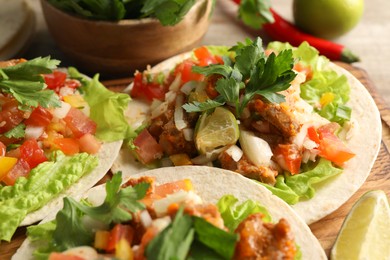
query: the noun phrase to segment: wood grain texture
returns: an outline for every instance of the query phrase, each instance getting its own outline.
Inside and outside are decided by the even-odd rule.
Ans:
[[[314,234],[319,240],[328,255],[346,215],[347,215],[353,205],[361,195],[370,190],[376,190],[380,189],[385,191],[388,197],[390,197],[390,155],[389,151],[390,147],[390,110],[376,90],[373,84],[364,70],[344,63],[336,63],[352,73],[355,77],[359,79],[372,95],[381,113],[383,134],[382,135],[382,143],[378,157],[367,180],[361,188],[343,205],[331,214],[315,223],[311,224],[310,227]],[[13,254],[24,240],[25,236],[25,228],[19,228],[13,239],[10,243],[4,243],[0,244],[0,259],[10,259]],[[126,78],[122,79],[105,81],[104,85],[115,91],[119,91],[123,89],[131,82],[131,78]]]

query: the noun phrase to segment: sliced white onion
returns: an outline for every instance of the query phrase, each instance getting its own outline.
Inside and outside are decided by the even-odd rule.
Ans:
[[[255,135],[253,132],[244,130],[241,129],[240,134],[239,140],[243,151],[250,161],[257,166],[269,166],[271,162],[271,158],[273,154],[269,145],[266,141]]]
[[[309,139],[310,138],[305,138],[303,143],[303,147],[309,150],[313,149],[318,147],[318,144],[315,142]]]
[[[153,99],[153,100],[150,106],[150,110],[152,111],[157,108],[157,107],[161,105],[162,101],[161,101],[157,99]],[[131,101],[134,102],[134,100]]]
[[[165,95],[165,102],[169,103],[173,102],[176,98],[177,94],[177,92],[173,91],[168,91]]]
[[[217,159],[220,154],[228,148],[229,147],[221,147],[223,148],[216,149],[210,152],[205,153],[207,154],[202,154],[196,157],[191,159],[192,163],[196,165],[205,165]]]
[[[32,126],[28,125],[27,127],[26,125],[25,133],[26,139],[38,139],[44,132],[44,127],[38,126]]]
[[[236,162],[237,162],[241,159],[243,155],[243,151],[236,145],[233,145],[229,147],[226,151],[227,154]]]
[[[169,90],[172,91],[178,91],[181,83],[181,74],[179,73],[175,78],[169,87]]]
[[[168,108],[168,103],[166,102],[161,103],[158,107],[157,107],[153,110],[151,112],[151,119],[155,118],[166,112]]]
[[[293,143],[296,144],[300,149],[303,145],[304,141],[307,136],[307,130],[310,126],[309,124],[306,124],[302,125],[299,131],[295,137],[294,136]]]
[[[190,81],[186,83],[181,87],[180,91],[186,95],[189,95],[191,91],[195,89],[199,83],[200,82],[194,81]]]
[[[193,139],[194,133],[194,129],[190,128],[186,128],[184,129],[183,130],[183,134],[186,141],[192,141]]]
[[[157,229],[159,232],[166,228],[171,222],[171,218],[168,216],[167,216],[153,220],[152,224],[153,226],[153,227],[157,228]]]
[[[147,228],[148,227],[152,224],[152,219],[148,211],[147,210],[143,210],[142,212],[141,210],[140,216],[140,220],[143,226],[143,227]]]
[[[73,88],[66,87],[62,87],[61,89],[60,87],[59,94],[60,96],[65,97],[63,96],[73,95],[75,92]]]
[[[57,118],[61,119],[65,118],[69,111],[71,107],[72,106],[68,103],[61,101],[61,106],[54,109],[52,111],[53,116]]]
[[[154,201],[153,205],[156,213],[157,217],[160,217],[166,215],[168,207],[172,204],[176,203],[180,205],[181,204],[185,202],[187,203],[192,202],[190,203],[198,204],[202,202],[201,198],[192,191],[188,191],[180,190],[178,192],[171,194],[168,195],[164,198]]]
[[[174,115],[174,121],[175,125],[178,130],[181,130],[187,127],[187,124],[184,119],[184,112],[182,107],[184,99],[185,98],[181,95],[178,95],[176,99]]]

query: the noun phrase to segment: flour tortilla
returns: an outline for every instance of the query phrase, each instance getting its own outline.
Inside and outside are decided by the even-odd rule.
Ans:
[[[36,19],[35,14],[29,5],[25,0],[0,0],[0,60],[5,60],[10,59],[16,56],[28,43],[32,37],[35,31]]]
[[[347,77],[351,88],[350,99],[348,104],[352,109],[351,121],[354,124],[353,135],[347,142],[347,146],[357,155],[346,163],[343,173],[328,180],[320,185],[316,186],[316,194],[312,199],[299,202],[291,207],[309,224],[315,222],[333,212],[348,200],[361,186],[365,181],[369,175],[380,148],[382,127],[379,111],[374,101],[369,93],[359,80],[346,70],[333,63],[329,63],[329,68]],[[120,153],[112,168],[114,172],[120,170],[127,176],[147,170],[147,168],[135,160],[131,153],[128,149],[123,148]],[[184,59],[190,57],[191,53],[184,53],[162,62],[152,68],[152,72],[167,72],[172,69],[175,65]],[[142,107],[137,104],[131,105]],[[131,89],[131,84],[127,90]]]
[[[326,259],[326,256],[319,242],[311,232],[309,228],[299,216],[283,201],[274,195],[264,187],[242,176],[223,169],[201,166],[183,166],[179,167],[173,167],[156,169],[131,176],[137,178],[141,176],[151,176],[156,177],[156,183],[161,184],[183,179],[190,179],[193,184],[196,193],[201,196],[204,202],[216,203],[224,195],[231,194],[238,198],[241,203],[249,199],[256,201],[266,208],[272,217],[273,222],[277,222],[279,219],[284,218],[288,221],[292,229],[296,242],[302,253],[302,259]],[[105,197],[105,187],[102,185],[93,188],[85,194],[89,201],[96,205],[102,203]],[[31,259],[32,252],[34,251],[34,246],[26,239],[12,259]],[[49,221],[55,217],[55,212],[43,220],[43,222]]]

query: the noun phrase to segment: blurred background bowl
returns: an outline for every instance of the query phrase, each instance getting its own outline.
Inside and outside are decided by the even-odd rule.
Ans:
[[[198,0],[181,22],[173,26],[162,26],[158,20],[153,18],[135,19],[127,19],[114,22],[90,20],[71,15],[58,9],[50,4],[45,0],[41,0],[43,12],[49,30],[56,43],[62,51],[74,61],[76,66],[86,72],[99,73],[106,77],[125,76],[131,76],[136,69],[143,70],[148,64],[153,65],[176,54],[190,50],[199,44],[207,30],[211,19],[210,15],[212,8],[212,0]]]

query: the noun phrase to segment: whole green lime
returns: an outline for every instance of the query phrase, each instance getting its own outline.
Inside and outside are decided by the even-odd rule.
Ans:
[[[343,35],[355,27],[362,17],[364,6],[364,0],[294,0],[293,5],[293,12],[295,24],[301,29],[306,32],[319,37],[330,39]]]

